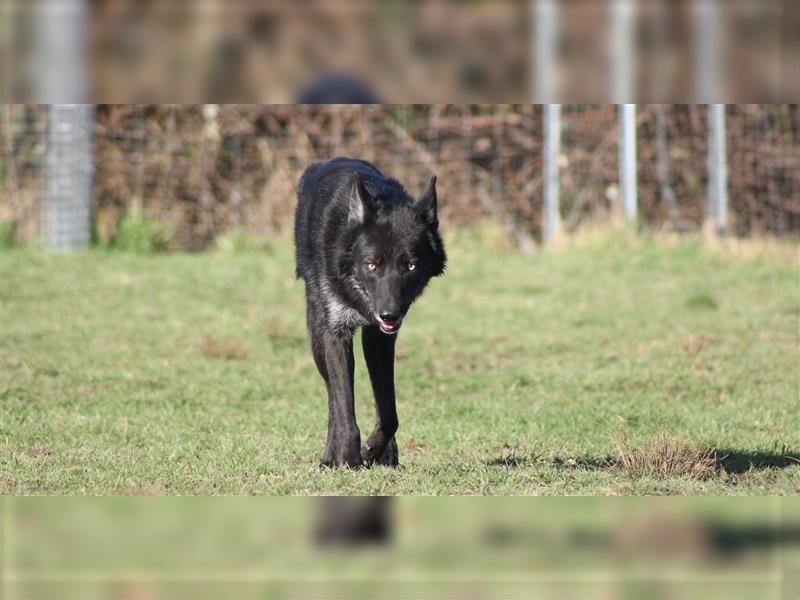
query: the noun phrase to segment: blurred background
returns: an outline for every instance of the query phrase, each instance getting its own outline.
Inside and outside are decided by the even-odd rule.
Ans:
[[[6,598],[117,598],[127,600],[153,600],[161,598],[267,598],[430,597],[459,599],[482,598],[678,598],[786,600],[796,599],[799,531],[797,499],[759,498],[610,499],[606,498],[337,498],[215,498],[11,498],[0,501],[9,543],[14,547],[13,561],[6,562]],[[363,515],[379,504],[390,529],[384,537],[319,544],[317,523],[347,511]]]
[[[434,172],[440,178],[441,217],[447,228],[490,220],[502,227],[522,250],[556,235],[622,212],[647,230],[695,231],[711,220],[718,230],[741,236],[797,236],[800,231],[800,108],[795,104],[755,105],[562,105],[555,111],[541,105],[90,105],[75,106],[4,105],[0,111],[0,180],[4,194],[0,215],[5,243],[37,240],[57,248],[81,247],[92,241],[102,246],[143,245],[154,250],[205,250],[226,234],[266,239],[291,227],[297,182],[302,171],[313,162],[343,155],[365,158],[404,183],[413,196]],[[633,142],[624,132],[632,126]]]
[[[777,0],[585,0],[435,1],[431,2],[367,1],[252,2],[216,0],[178,2],[115,0],[6,0],[3,4],[4,27],[0,57],[5,86],[3,98],[16,102],[291,102],[319,77],[338,72],[356,74],[385,102],[595,102],[600,101],[679,102],[790,102],[800,89],[797,71],[799,13],[795,2]]]
[[[7,0],[0,5],[0,235],[3,305],[0,407],[0,491],[5,494],[796,494],[798,487],[797,242],[800,232],[800,110],[797,105],[800,4],[775,0],[423,2],[178,2],[111,0]],[[799,508],[792,498],[603,499],[482,499],[14,498],[0,498],[0,598],[354,597],[797,598]],[[403,471],[321,475],[316,466],[324,435],[321,388],[307,349],[300,288],[293,280],[289,243],[297,178],[310,163],[340,154],[368,159],[416,194],[435,172],[453,266],[420,308],[399,363],[405,373]],[[596,243],[530,259],[511,250],[531,251],[607,221],[623,221],[643,234],[634,240],[616,229]],[[699,230],[755,241],[751,254],[691,245]],[[482,231],[488,222],[501,239],[460,240],[459,232]],[[90,247],[131,252],[42,253],[25,245],[65,252]],[[761,256],[764,238],[780,243],[779,258]],[[690,233],[679,245],[650,233]],[[608,441],[615,431],[633,436],[632,446]],[[223,104],[300,101],[305,105]]]

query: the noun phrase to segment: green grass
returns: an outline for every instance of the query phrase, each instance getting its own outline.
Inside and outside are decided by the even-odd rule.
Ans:
[[[0,393],[0,494],[791,494],[800,491],[799,281],[796,246],[786,255],[711,252],[697,240],[632,239],[625,234],[607,234],[534,256],[522,256],[464,234],[449,239],[450,267],[411,311],[398,342],[399,469],[319,471],[326,432],[326,399],[307,344],[302,285],[294,280],[291,244],[276,241],[268,252],[147,255],[95,250],[66,257],[22,247],[2,250],[2,389]],[[357,408],[363,440],[374,420],[366,371],[357,342]],[[700,469],[650,464],[665,454],[714,459]]]

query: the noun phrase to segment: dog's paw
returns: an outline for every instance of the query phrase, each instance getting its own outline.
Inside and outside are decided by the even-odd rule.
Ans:
[[[375,457],[372,449],[365,444],[362,448],[361,453],[364,463],[369,466],[374,465],[379,465],[391,467],[397,467],[399,463],[398,451],[396,439],[393,437],[387,445],[383,452],[379,457]]]
[[[352,469],[358,469],[365,466],[361,456],[360,448],[361,446],[360,435],[357,429],[354,431],[342,431],[334,432],[330,437],[325,449],[321,465],[322,468],[346,467]]]
[[[337,468],[338,467],[344,467],[355,470],[368,467],[359,456],[359,461],[343,459],[323,459],[320,464],[320,468],[321,470]]]
[[[320,465],[322,469],[328,468],[345,467],[352,469],[359,469],[366,466],[358,450],[352,449],[348,451],[331,451],[327,450]]]

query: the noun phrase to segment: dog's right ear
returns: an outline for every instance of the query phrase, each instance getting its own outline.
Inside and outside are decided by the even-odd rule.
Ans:
[[[430,226],[435,229],[438,228],[437,203],[437,195],[436,188],[437,176],[433,174],[426,188],[414,204],[415,209]]]
[[[372,215],[373,211],[372,199],[365,187],[360,173],[354,171],[353,178],[353,184],[350,196],[348,219],[349,222],[359,224],[364,223],[367,218]]]

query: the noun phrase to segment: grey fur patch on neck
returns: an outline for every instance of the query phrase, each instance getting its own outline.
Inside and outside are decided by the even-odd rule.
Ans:
[[[326,315],[331,326],[335,328],[354,329],[359,326],[369,325],[369,321],[367,320],[357,311],[343,302],[330,288],[325,281],[321,286],[321,293],[326,312]],[[353,287],[363,296],[363,291],[357,286]],[[353,284],[352,280],[348,279],[348,283]]]

